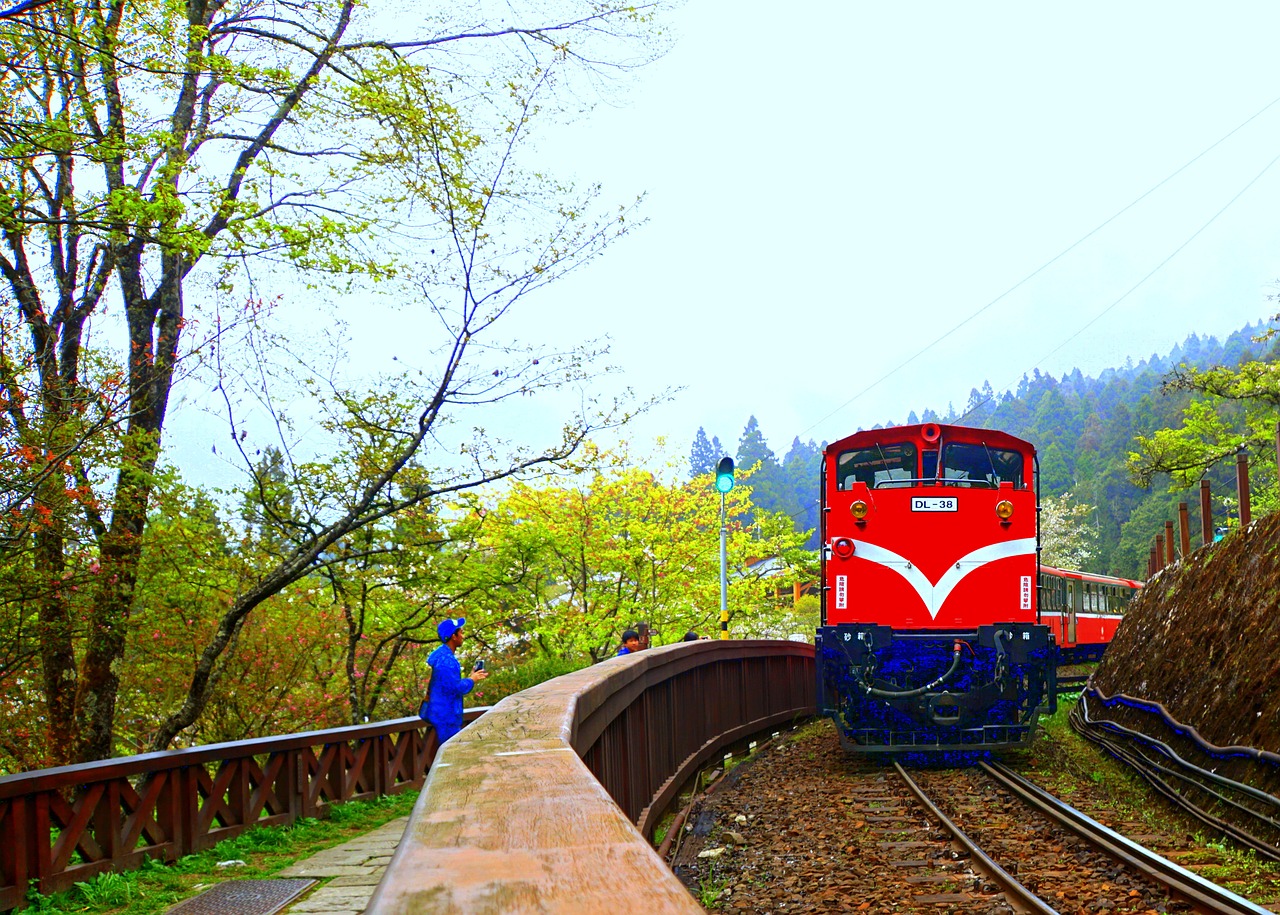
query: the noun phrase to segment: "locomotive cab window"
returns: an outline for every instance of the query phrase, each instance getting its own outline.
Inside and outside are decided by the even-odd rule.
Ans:
[[[865,483],[869,488],[888,488],[896,486],[908,486],[916,476],[917,456],[915,445],[911,443],[900,443],[847,451],[837,456],[836,469],[837,482],[839,490],[848,490],[857,482]]]
[[[946,443],[942,453],[943,467],[940,475],[942,480],[947,483],[978,488],[998,488],[1001,482],[1010,482],[1017,488],[1022,488],[1024,460],[1021,452],[988,447],[982,444]]]

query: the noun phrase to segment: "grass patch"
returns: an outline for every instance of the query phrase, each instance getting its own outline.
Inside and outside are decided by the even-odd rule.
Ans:
[[[186,856],[169,865],[148,859],[138,871],[101,874],[89,881],[77,883],[73,889],[47,896],[32,893],[28,898],[29,906],[14,915],[69,915],[74,912],[95,915],[160,915],[173,905],[213,885],[227,880],[265,878],[322,850],[350,840],[412,811],[418,792],[407,792],[393,796],[335,805],[325,820],[304,819],[288,827],[257,827],[201,853]],[[218,861],[244,860],[244,867],[217,868]]]
[[[699,882],[697,895],[700,903],[706,908],[712,909],[721,907],[722,903],[721,897],[730,882],[728,876],[717,874],[715,863],[711,862],[708,875]]]
[[[1059,702],[1057,713],[1042,720],[1042,735],[1031,751],[1032,758],[1048,789],[1067,799],[1087,784],[1094,794],[1101,793],[1118,814],[1147,822],[1154,830],[1180,832],[1178,825],[1169,819],[1170,810],[1162,804],[1151,805],[1151,793],[1145,781],[1124,764],[1106,754],[1071,728],[1068,716],[1075,703],[1069,700]]]

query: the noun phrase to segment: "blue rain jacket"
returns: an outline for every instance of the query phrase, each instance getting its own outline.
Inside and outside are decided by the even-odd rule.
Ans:
[[[474,683],[473,679],[462,677],[460,666],[451,648],[443,644],[434,650],[428,658],[428,663],[433,672],[429,682],[427,699],[420,710],[420,716],[431,723],[435,729],[441,744],[460,731],[463,723],[463,696],[472,690]]]

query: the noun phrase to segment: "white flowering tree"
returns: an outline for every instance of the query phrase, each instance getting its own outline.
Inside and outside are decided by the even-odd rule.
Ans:
[[[1093,557],[1096,537],[1093,528],[1094,506],[1075,501],[1074,493],[1069,491],[1057,497],[1042,498],[1040,517],[1041,551],[1041,561],[1050,566],[1069,569],[1084,569]]]

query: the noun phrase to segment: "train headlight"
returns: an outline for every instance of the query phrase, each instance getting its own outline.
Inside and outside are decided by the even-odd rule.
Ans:
[[[865,521],[869,510],[866,502],[859,499],[851,503],[850,510],[855,521],[860,522]]]
[[[852,539],[845,537],[840,537],[832,540],[832,549],[835,555],[842,559],[847,559],[853,556],[855,549],[855,545]]]
[[[1014,507],[1013,503],[1007,500],[1002,500],[995,506],[995,511],[997,515],[1002,522],[1008,522],[1014,513]]]

